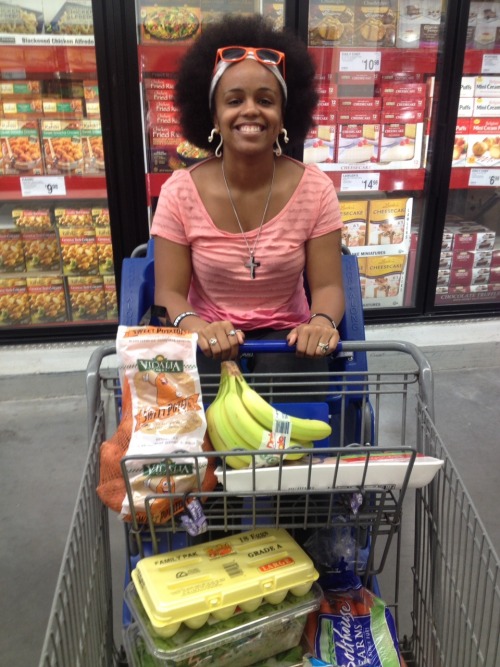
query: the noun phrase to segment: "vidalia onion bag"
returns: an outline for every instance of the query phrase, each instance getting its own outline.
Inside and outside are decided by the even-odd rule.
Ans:
[[[215,486],[215,478],[206,458],[188,456],[210,448],[205,436],[206,422],[196,361],[197,335],[172,328],[119,326],[116,341],[120,381],[123,393],[121,421],[116,433],[102,445],[99,496],[106,505],[119,512],[122,519],[131,520],[130,499],[133,504],[137,521],[146,522],[145,498],[151,494],[184,493],[195,490],[209,490]],[[185,508],[179,495],[173,504],[169,498],[153,500],[150,504],[154,522],[161,523]],[[127,474],[132,496],[128,497],[120,463],[123,456],[138,456],[125,462]],[[172,458],[168,455],[181,452],[186,456]]]

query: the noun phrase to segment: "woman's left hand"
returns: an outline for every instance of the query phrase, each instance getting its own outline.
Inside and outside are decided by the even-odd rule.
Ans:
[[[297,356],[310,358],[319,357],[323,357],[334,351],[340,339],[339,332],[330,325],[310,322],[302,324],[291,330],[287,337],[287,341],[289,345],[295,345]]]

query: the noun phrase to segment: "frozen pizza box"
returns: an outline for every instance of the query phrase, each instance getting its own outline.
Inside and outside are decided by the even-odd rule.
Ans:
[[[58,240],[55,230],[24,230],[22,234],[26,268],[27,273],[35,273],[51,271],[60,271],[61,267],[61,261]]]
[[[6,277],[0,279],[0,327],[5,326],[17,326],[30,324],[31,318],[26,281],[25,277]]]
[[[42,33],[44,29],[44,17],[42,0],[32,0],[29,2],[0,2],[0,33],[15,34],[33,35]]]
[[[351,46],[353,43],[354,29],[354,6],[352,2],[336,3],[331,3],[311,2],[309,6],[308,35],[308,42],[309,46]]]
[[[467,150],[466,161],[468,167],[495,167],[500,165],[500,116],[496,118],[473,118],[470,123],[468,146]]]
[[[316,584],[307,594],[298,597],[288,594],[282,602],[275,604],[268,603],[251,612],[238,611],[227,619],[212,623],[196,630],[183,628],[170,638],[164,638],[155,633],[147,614],[139,598],[135,587],[132,582],[125,590],[125,599],[145,643],[147,652],[164,667],[188,667],[193,664],[199,667],[233,667],[237,663],[240,667],[257,666],[267,659],[278,654],[295,650],[295,663],[283,661],[272,663],[282,665],[302,663],[302,650],[299,645],[308,615],[318,609],[322,596],[321,589]]]
[[[343,224],[342,233],[342,243],[348,247],[357,247],[366,245],[367,237],[366,235],[368,223],[368,200],[342,200],[339,202],[340,206],[340,211]]]
[[[58,8],[54,14],[52,2],[45,12],[51,11],[51,18],[46,19],[45,32],[58,35],[94,35],[93,16],[91,0],[79,0],[59,3]]]
[[[43,175],[43,167],[39,134],[36,121],[29,121],[0,118],[0,173],[7,175]]]
[[[83,171],[83,153],[81,135],[81,121],[74,120],[55,119],[51,120],[45,119],[40,122],[45,173],[50,175],[63,174],[76,174],[81,175]]]
[[[25,272],[25,261],[23,241],[20,230],[14,227],[14,225],[8,224],[0,224],[0,274],[11,273]]]
[[[44,275],[42,276],[28,276],[26,280],[31,316],[31,320],[32,324],[37,324],[55,322],[64,322],[68,320],[66,297],[63,277],[59,275]]]
[[[396,3],[389,0],[357,0],[355,8],[354,29],[352,44],[354,46],[367,47],[390,47],[395,46],[396,41],[397,23],[397,12]]]
[[[98,275],[99,271],[97,247],[95,234],[95,230],[84,227],[76,228],[60,228],[59,229],[59,238],[63,269],[64,276],[87,276]]]
[[[81,276],[79,277],[68,277],[67,280],[70,308],[71,316],[71,321],[84,321],[107,320],[106,305],[103,278],[100,276]]]
[[[151,0],[142,0],[139,15],[140,23],[140,36],[142,43],[173,44],[193,40],[199,33],[201,24],[200,5],[189,5],[185,3],[169,1],[165,2],[151,2]]]

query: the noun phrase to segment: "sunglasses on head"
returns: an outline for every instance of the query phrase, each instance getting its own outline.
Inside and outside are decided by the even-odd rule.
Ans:
[[[226,46],[218,49],[216,54],[215,67],[221,61],[232,63],[241,61],[250,56],[260,63],[267,66],[277,66],[281,65],[284,77],[285,73],[285,53],[273,49],[260,47]]]

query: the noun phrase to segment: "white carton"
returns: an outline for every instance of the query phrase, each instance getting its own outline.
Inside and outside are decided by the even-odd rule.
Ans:
[[[500,97],[475,97],[474,99],[473,114],[474,117],[500,117]]]
[[[500,97],[500,76],[493,75],[489,76],[482,75],[475,77],[468,77],[470,78],[474,78],[475,82],[474,87],[474,97],[484,97],[489,98],[496,97]]]

